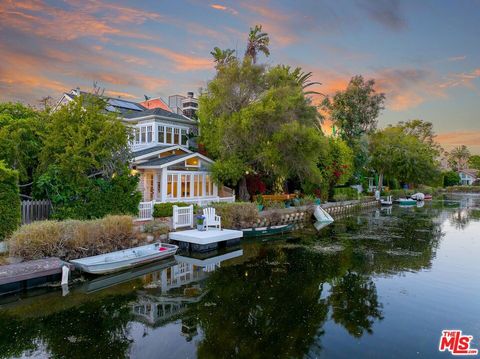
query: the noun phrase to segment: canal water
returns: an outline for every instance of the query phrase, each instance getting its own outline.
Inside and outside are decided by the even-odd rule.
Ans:
[[[75,358],[328,358],[421,358],[450,357],[450,353],[438,351],[439,340],[443,329],[458,329],[474,337],[472,348],[480,348],[480,197],[464,196],[427,203],[422,207],[372,209],[340,218],[334,223],[317,231],[312,225],[283,237],[246,241],[229,251],[194,257],[182,255],[170,260],[116,275],[96,278],[71,286],[68,290],[42,289],[21,296],[2,298],[0,305],[0,358],[36,357]]]

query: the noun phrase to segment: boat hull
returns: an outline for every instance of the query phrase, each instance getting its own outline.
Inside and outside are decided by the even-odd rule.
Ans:
[[[245,238],[250,238],[264,236],[268,236],[273,235],[280,234],[291,231],[293,228],[293,224],[289,224],[287,225],[283,225],[267,227],[254,228],[244,229],[242,230],[244,239]]]
[[[159,243],[150,245],[132,248],[126,250],[113,252],[101,255],[69,261],[78,269],[87,273],[94,274],[103,274],[112,273],[120,271],[170,257],[174,255],[178,250],[178,246],[167,244],[160,245]],[[164,250],[160,250],[160,248],[165,248]]]

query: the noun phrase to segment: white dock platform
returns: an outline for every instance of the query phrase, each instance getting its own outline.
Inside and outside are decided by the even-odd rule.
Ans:
[[[181,247],[197,251],[203,251],[216,249],[219,243],[225,242],[228,246],[229,243],[238,243],[243,236],[243,232],[242,231],[226,229],[221,230],[215,229],[210,229],[206,231],[201,231],[195,230],[190,230],[175,232],[171,232],[168,239],[179,242]]]

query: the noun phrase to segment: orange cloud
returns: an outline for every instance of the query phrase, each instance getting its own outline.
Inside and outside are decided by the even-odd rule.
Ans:
[[[232,8],[231,8],[218,4],[211,4],[210,7],[217,10],[224,11],[228,12],[234,15],[237,15],[238,13],[239,12]]]
[[[439,143],[446,149],[449,150],[457,146],[465,145],[470,148],[472,153],[480,154],[480,130],[472,130],[470,131],[459,131],[439,133],[436,138]]]
[[[197,57],[191,56],[180,53],[164,48],[149,45],[133,44],[134,47],[160,55],[170,60],[174,63],[175,68],[180,71],[188,71],[201,70],[212,69],[213,65],[211,58]]]

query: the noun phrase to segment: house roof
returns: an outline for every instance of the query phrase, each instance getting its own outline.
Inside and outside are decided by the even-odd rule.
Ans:
[[[186,121],[194,123],[196,123],[196,121],[194,121],[185,116],[181,115],[168,111],[165,110],[161,108],[155,108],[153,109],[148,109],[143,111],[139,111],[127,113],[124,116],[124,118],[129,119],[133,119],[150,116],[158,116],[166,118],[170,118],[174,120],[179,120]]]
[[[463,169],[458,171],[459,172],[461,172],[466,174],[474,178],[476,178],[478,174],[479,171],[475,169]]]
[[[190,153],[186,153],[188,154],[175,155],[164,157],[152,159],[138,165],[138,167],[157,167],[165,165],[171,162],[174,162],[178,160],[182,159],[191,155]]]
[[[172,112],[172,111],[164,101],[160,98],[151,98],[153,99],[149,99],[140,103],[143,106],[147,109],[151,109],[160,108],[167,111]]]
[[[75,89],[68,93],[64,93],[64,95],[71,99],[72,99],[80,95],[87,96],[96,96],[105,100],[107,104],[106,103],[105,111],[119,113],[123,116],[129,113],[137,113],[146,110],[146,107],[137,102],[125,100],[121,98],[116,98],[98,95],[88,92]]]
[[[138,157],[146,155],[157,151],[166,149],[172,147],[176,147],[176,145],[159,145],[155,146],[140,150],[132,152],[133,157]]]

